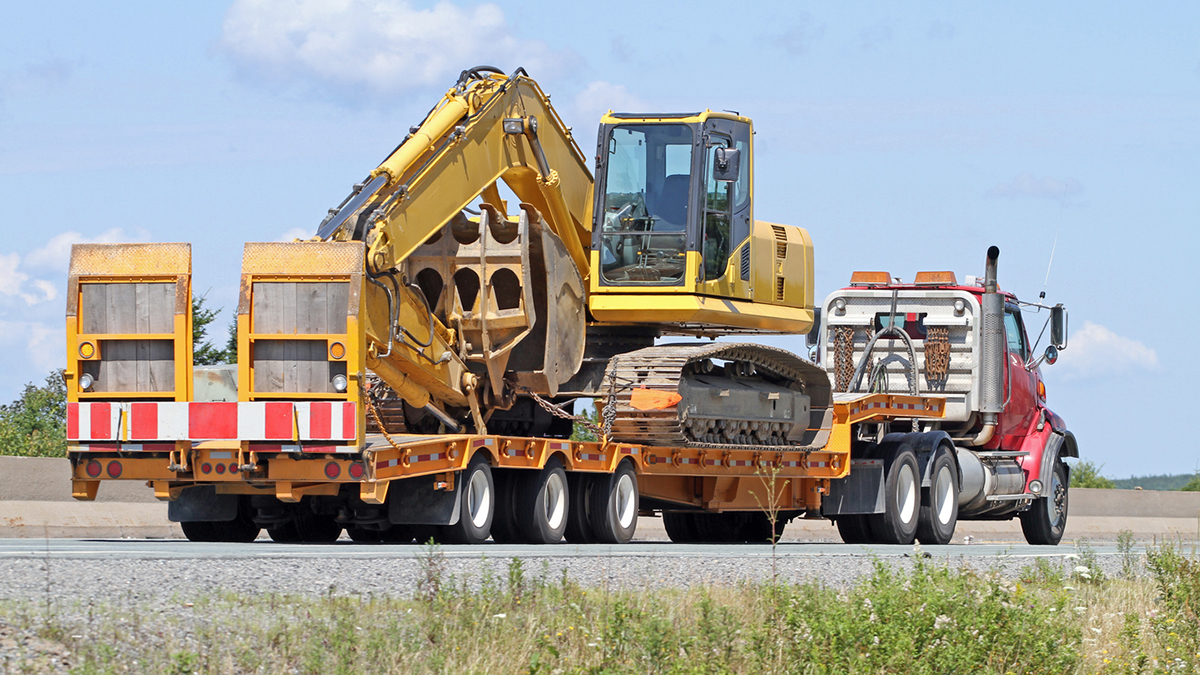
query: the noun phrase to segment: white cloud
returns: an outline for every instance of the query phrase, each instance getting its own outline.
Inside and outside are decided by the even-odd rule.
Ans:
[[[129,234],[119,227],[110,229],[93,237],[85,236],[78,232],[72,231],[63,232],[54,236],[43,247],[36,249],[25,256],[22,267],[27,269],[52,271],[58,273],[65,273],[69,262],[71,246],[76,243],[108,243],[145,241],[148,237],[144,230]]]
[[[428,9],[418,9],[405,0],[236,0],[225,16],[221,48],[250,76],[285,84],[311,85],[358,99],[392,95],[417,89],[449,86],[465,66],[488,64],[508,70],[520,65],[541,76],[563,64],[563,56],[537,40],[523,40],[515,36],[501,9],[492,3],[463,8],[445,0]]]
[[[576,95],[572,102],[572,115],[573,123],[591,129],[595,128],[602,116],[609,110],[617,112],[646,112],[650,107],[645,101],[628,91],[625,86],[610,83],[606,81],[594,81]]]
[[[1019,174],[1011,183],[1002,183],[994,187],[987,192],[987,196],[1011,198],[1027,197],[1057,199],[1083,192],[1084,188],[1078,180],[1068,177],[1061,180],[1049,177],[1039,178],[1027,172]]]
[[[0,254],[0,294],[11,296],[19,294],[21,288],[29,277],[17,269],[20,265],[20,256],[16,253]]]
[[[282,233],[276,241],[281,242],[291,242],[296,239],[307,240],[313,237],[315,233],[313,228],[299,227],[294,227]]]
[[[1073,332],[1069,337],[1068,347],[1062,351],[1059,362],[1053,367],[1068,379],[1080,379],[1139,371],[1156,371],[1159,367],[1159,360],[1155,350],[1136,340],[1119,335],[1101,325],[1086,321],[1081,329]]]

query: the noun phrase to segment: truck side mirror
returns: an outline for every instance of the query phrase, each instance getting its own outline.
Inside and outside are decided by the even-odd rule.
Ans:
[[[1067,344],[1067,313],[1062,304],[1057,304],[1051,310],[1050,343],[1057,349],[1064,349]],[[1049,364],[1054,362],[1048,359]]]
[[[1057,361],[1058,355],[1058,349],[1053,345],[1048,345],[1045,351],[1043,359],[1046,364],[1053,365]]]
[[[739,179],[740,165],[740,150],[736,148],[719,147],[715,149],[713,167],[713,179],[717,181],[735,181]]]

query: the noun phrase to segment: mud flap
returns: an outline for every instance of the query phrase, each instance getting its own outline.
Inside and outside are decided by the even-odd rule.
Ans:
[[[217,494],[215,485],[190,487],[183,489],[178,499],[168,503],[168,519],[172,522],[226,522],[234,520],[238,514],[238,496],[231,494]]]
[[[885,509],[884,480],[884,461],[880,459],[852,459],[850,473],[846,478],[830,481],[830,493],[822,499],[821,512],[824,517],[842,515],[871,514],[883,513]]]
[[[457,523],[460,516],[459,481],[455,480],[455,490],[436,490],[436,476],[424,476],[393,481],[389,488],[388,502],[388,520],[393,524],[418,525],[452,525]]]

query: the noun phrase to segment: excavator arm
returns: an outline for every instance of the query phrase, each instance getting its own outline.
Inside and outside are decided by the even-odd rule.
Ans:
[[[516,394],[505,380],[506,371],[518,371],[522,383],[550,395],[578,369],[583,353],[585,289],[589,255],[593,179],[581,150],[539,86],[520,69],[510,77],[486,67],[465,72],[429,114],[377,168],[325,219],[313,241],[288,244],[247,244],[239,325],[241,354],[238,397],[245,402],[289,395],[343,394],[358,400],[369,368],[413,407],[424,410],[451,429],[470,414],[477,430],[485,427],[486,410],[511,406]],[[345,374],[332,391],[322,379],[324,364],[312,364],[314,352],[294,345],[315,340],[349,345],[329,353],[331,381]],[[286,318],[342,314],[348,319],[323,323],[317,332],[306,336],[305,321]],[[515,219],[500,195],[499,180],[522,202]],[[319,285],[347,283],[347,292]],[[260,367],[255,355],[271,356]],[[288,364],[287,354],[303,355]]]

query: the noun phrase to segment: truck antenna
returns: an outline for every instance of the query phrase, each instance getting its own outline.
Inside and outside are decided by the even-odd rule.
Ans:
[[[1053,243],[1043,287],[1039,295],[1039,301],[1045,300],[1046,290],[1056,248],[1065,210],[1065,199],[1067,191],[1068,183],[1064,182],[1062,193],[1060,197],[1060,217],[1056,229],[1055,237]]]

